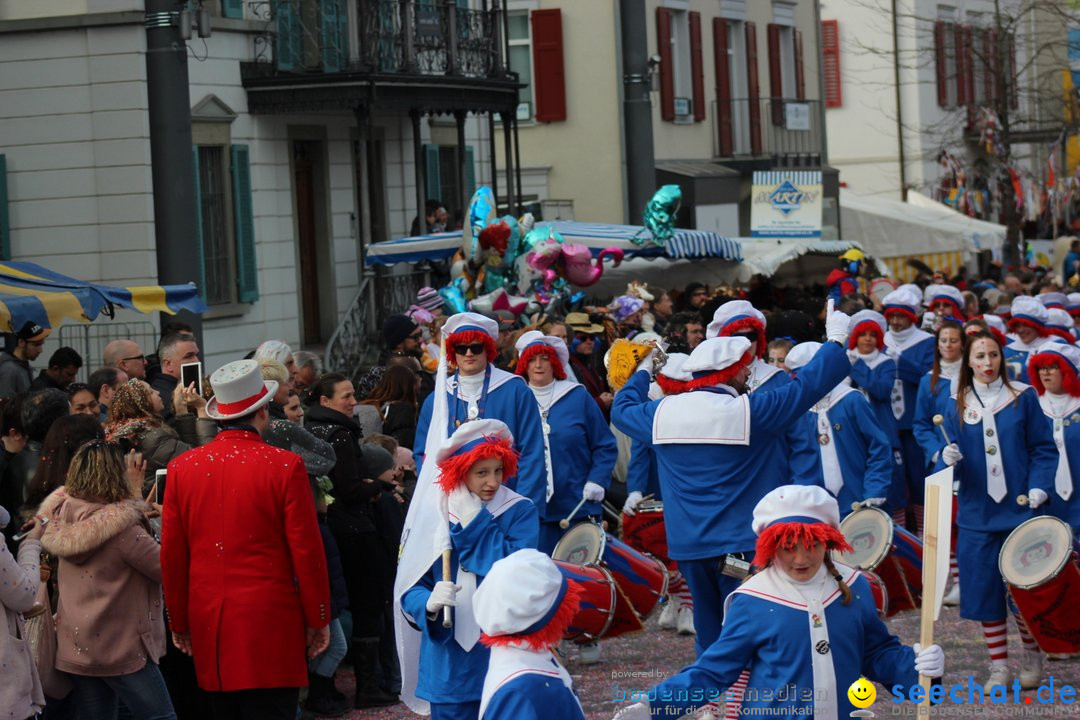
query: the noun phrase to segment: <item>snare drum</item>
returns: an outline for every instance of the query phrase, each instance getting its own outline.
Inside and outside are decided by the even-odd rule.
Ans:
[[[663,502],[658,500],[646,500],[638,504],[634,516],[623,514],[621,519],[622,537],[633,548],[641,552],[652,554],[674,570],[674,563],[669,559],[663,506]]]
[[[879,617],[883,619],[888,616],[888,606],[889,608],[888,592],[881,578],[871,571],[860,570],[860,575],[868,580],[875,605],[877,609]]]
[[[668,575],[666,567],[657,559],[640,553],[625,543],[609,535],[600,527],[590,522],[582,522],[567,531],[551,553],[553,559],[580,565],[601,565],[609,571],[638,614],[643,619],[647,618],[667,591]]]
[[[1072,531],[1068,524],[1055,517],[1041,516],[1026,520],[1008,535],[999,554],[999,571],[1009,587],[1010,596],[1041,649],[1050,653],[1072,653],[1080,651],[1080,615],[1074,603],[1080,595],[1080,574]]]
[[[594,641],[600,638],[613,637],[626,633],[645,629],[640,618],[608,570],[600,565],[582,565],[556,560],[555,564],[566,578],[579,584],[583,590],[579,608],[567,629],[565,638],[582,644]]]
[[[841,522],[840,529],[850,545],[854,548],[854,553],[834,554],[838,561],[875,573],[883,582],[887,595],[887,615],[891,616],[901,611],[920,608],[922,587],[922,544],[916,536],[893,523],[889,515],[879,509],[866,507],[853,512]]]

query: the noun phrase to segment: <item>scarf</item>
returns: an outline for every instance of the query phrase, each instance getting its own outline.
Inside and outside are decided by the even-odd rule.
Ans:
[[[1040,397],[1040,404],[1044,412],[1052,421],[1053,437],[1059,453],[1059,458],[1055,475],[1055,490],[1062,499],[1068,501],[1073,491],[1072,473],[1070,467],[1064,435],[1067,416],[1080,408],[1080,398],[1062,394],[1055,394],[1047,392]]]

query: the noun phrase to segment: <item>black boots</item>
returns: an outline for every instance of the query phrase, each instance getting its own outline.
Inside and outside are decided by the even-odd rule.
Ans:
[[[356,691],[354,703],[354,708],[361,709],[393,705],[399,702],[398,698],[383,691],[379,686],[377,680],[377,662],[379,639],[375,638],[353,638],[354,671],[356,678]]]
[[[339,717],[345,714],[351,707],[346,697],[335,688],[333,678],[309,673],[309,689],[305,709],[319,716],[328,717]]]

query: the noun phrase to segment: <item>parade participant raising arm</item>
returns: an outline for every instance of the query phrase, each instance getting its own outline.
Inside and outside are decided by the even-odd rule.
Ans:
[[[645,720],[654,716],[677,717],[707,702],[687,700],[695,694],[717,697],[747,666],[751,673],[742,713],[794,719],[803,717],[848,718],[853,710],[846,690],[863,675],[884,685],[916,686],[919,674],[938,679],[944,674],[944,653],[936,644],[925,649],[904,647],[879,618],[868,581],[857,570],[829,559],[829,551],[850,549],[840,530],[837,502],[821,487],[788,485],[771,490],[754,508],[752,526],[757,538],[754,566],[762,569],[731,594],[722,635],[696,663],[649,691],[650,700],[629,706],[616,715],[617,720]],[[783,698],[777,690],[795,688]]]

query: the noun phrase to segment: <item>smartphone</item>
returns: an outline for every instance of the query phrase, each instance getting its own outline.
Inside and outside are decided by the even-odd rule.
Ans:
[[[167,470],[165,469],[160,469],[156,471],[155,478],[156,489],[155,496],[155,504],[162,505],[165,495],[165,490]]]
[[[12,536],[12,541],[17,543],[22,541],[29,533],[32,528],[20,532]],[[42,518],[36,522],[40,523],[42,527],[48,524],[50,518],[46,517],[42,517]]]
[[[203,395],[203,374],[201,361],[192,363],[186,363],[181,365],[181,383],[184,388],[190,387],[193,382],[199,395]]]

